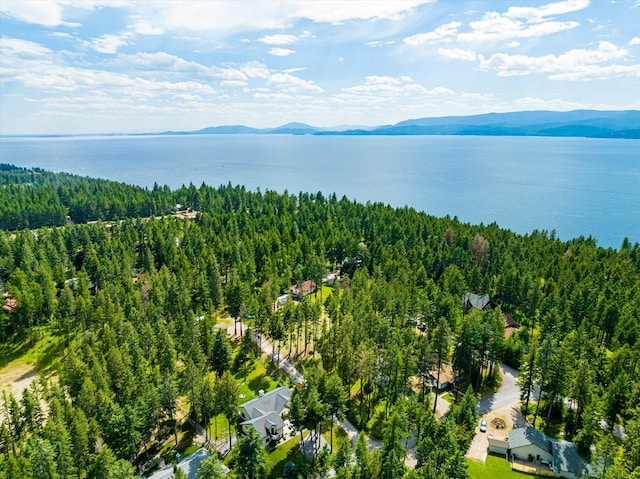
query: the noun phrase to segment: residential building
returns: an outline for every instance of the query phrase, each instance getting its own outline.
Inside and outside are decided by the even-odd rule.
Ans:
[[[245,433],[252,427],[256,429],[263,441],[264,446],[268,447],[271,442],[281,440],[284,427],[284,422],[282,418],[283,411],[287,408],[291,399],[291,388],[283,386],[266,393],[261,392],[258,398],[249,401],[241,405],[239,413],[242,420],[240,424],[241,430]]]
[[[489,451],[498,454],[505,454],[511,460],[520,460],[535,463],[548,465],[556,477],[568,479],[578,479],[592,473],[591,466],[579,456],[575,443],[550,437],[530,426],[514,429],[509,432],[507,441],[489,439]]]

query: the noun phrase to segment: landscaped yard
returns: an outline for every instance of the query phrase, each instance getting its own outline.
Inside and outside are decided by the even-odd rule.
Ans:
[[[471,479],[493,479],[497,478],[504,479],[522,479],[535,478],[540,477],[514,471],[512,470],[508,461],[504,458],[491,455],[488,455],[485,464],[471,460],[467,460],[468,468]]]
[[[266,477],[275,479],[282,477],[282,472],[285,464],[289,461],[293,462],[295,464],[300,453],[299,448],[300,436],[298,433],[296,436],[278,447],[266,455]]]
[[[267,374],[266,368],[262,362],[254,359],[249,366],[248,364],[248,373],[246,381],[239,385],[238,390],[239,396],[240,394],[239,405],[257,397],[260,390],[267,392],[278,386],[278,383],[272,379]],[[243,371],[240,371],[234,375],[238,381],[243,381]]]

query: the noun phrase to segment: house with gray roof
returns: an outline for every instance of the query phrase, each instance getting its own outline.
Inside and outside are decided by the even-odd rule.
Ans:
[[[289,387],[284,386],[275,389],[267,393],[261,393],[258,398],[249,401],[241,405],[239,413],[242,420],[240,424],[242,431],[246,433],[251,428],[255,428],[262,438],[264,446],[268,446],[270,442],[279,440],[282,436],[282,432],[285,426],[282,416],[283,410],[288,407],[291,397],[291,391]]]
[[[511,457],[515,459],[522,459],[526,460],[530,458],[538,462],[544,461],[551,464],[553,458],[552,454],[551,445],[548,437],[543,433],[532,427],[524,427],[509,431],[508,440]]]
[[[550,437],[532,427],[530,426],[508,431],[508,451],[510,459],[519,459],[531,462],[546,464],[553,470],[555,477],[569,479],[578,479],[591,473],[591,467],[579,455],[575,443]]]
[[[568,479],[576,479],[593,473],[591,466],[581,458],[578,452],[576,444],[572,442],[559,440],[552,440],[553,464],[552,464],[556,477],[562,477]]]
[[[479,295],[469,292],[462,296],[462,301],[463,311],[465,314],[469,312],[474,307],[482,311],[491,301],[491,297],[489,294]]]

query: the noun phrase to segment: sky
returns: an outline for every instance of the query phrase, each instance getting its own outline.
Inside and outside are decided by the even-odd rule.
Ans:
[[[35,134],[159,132],[169,130],[194,130],[210,126],[242,124],[254,127],[274,127],[290,122],[302,122],[321,127],[393,124],[411,118],[529,110],[640,109],[640,0],[569,0],[552,2],[531,0],[281,1],[201,1],[1,0],[0,5],[0,135]]]

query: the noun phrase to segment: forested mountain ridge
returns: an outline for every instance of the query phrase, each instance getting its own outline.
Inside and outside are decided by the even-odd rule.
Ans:
[[[523,385],[541,383],[540,427],[559,428],[588,454],[593,443],[599,446],[592,460],[607,462],[607,478],[626,477],[640,465],[640,247],[625,241],[619,251],[597,247],[590,238],[563,242],[542,231],[520,236],[495,225],[477,226],[378,203],[364,205],[333,195],[254,192],[235,186],[146,189],[100,180],[100,189],[92,190],[94,180],[42,172],[47,181],[26,169],[2,180],[0,203],[6,205],[22,193],[18,186],[33,190],[33,198],[57,195],[62,206],[87,203],[88,191],[100,191],[104,198],[133,198],[171,208],[176,202],[200,212],[196,219],[118,217],[124,221],[0,232],[0,280],[13,306],[0,310],[0,339],[4,347],[49,336],[60,343],[59,382],[36,384],[19,400],[3,397],[0,430],[0,477],[132,477],[133,467],[145,461],[144,452],[161,430],[173,432],[180,404],[202,424],[219,414],[235,415],[212,398],[235,380],[229,374],[247,353],[238,343],[232,356],[224,334],[214,333],[214,322],[227,313],[235,318],[249,313],[251,328],[277,342],[294,359],[315,352],[305,363],[309,383],[299,401],[307,411],[300,423],[311,424],[310,403],[316,417],[326,416],[330,404],[346,412],[355,424],[384,439],[383,454],[356,452],[356,464],[344,463],[338,477],[467,477],[463,456],[476,423],[464,400],[445,422],[436,423],[430,405],[410,388],[410,377],[420,377],[437,363],[448,362],[477,390],[493,381],[500,358],[522,367]],[[343,280],[321,301],[319,294],[274,312],[273,304],[285,287],[310,279],[321,285],[324,273],[339,267]],[[468,291],[491,294],[495,308],[462,315],[461,298]],[[398,440],[414,429],[421,450],[415,471],[402,467],[403,443]],[[502,313],[510,313],[522,327],[505,342]],[[618,441],[600,428],[601,418],[607,425],[624,424],[628,438]],[[96,214],[105,220],[110,202],[95,201]],[[408,318],[419,318],[428,331],[421,334]],[[65,181],[70,182],[68,198],[58,194]],[[346,401],[331,400],[336,389]],[[30,215],[30,202],[20,206]]]
[[[616,138],[640,139],[640,111],[635,110],[615,111],[576,110],[574,111],[526,111],[482,114],[466,116],[431,117],[405,120],[392,125],[344,128],[320,128],[298,123],[283,125],[279,127],[258,129],[239,125],[210,127],[195,131],[179,132],[166,132],[161,134],[197,135],[202,134],[275,134],[356,135],[470,135],[493,136],[540,136],[563,137]]]

